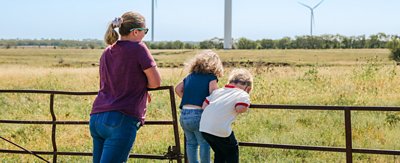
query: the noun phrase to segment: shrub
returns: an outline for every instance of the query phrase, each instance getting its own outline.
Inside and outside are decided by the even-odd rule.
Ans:
[[[391,53],[390,58],[396,61],[397,62],[399,62],[400,60],[400,37],[393,37],[391,41],[388,44],[388,48],[390,49]]]
[[[400,123],[400,116],[395,114],[388,114],[387,113],[386,118],[385,120],[388,125],[393,126],[397,124],[399,121]]]

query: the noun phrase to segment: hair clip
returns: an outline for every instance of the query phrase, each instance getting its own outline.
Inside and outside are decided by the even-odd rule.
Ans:
[[[112,22],[113,27],[115,28],[119,28],[121,25],[123,21],[124,20],[120,17],[116,17]]]

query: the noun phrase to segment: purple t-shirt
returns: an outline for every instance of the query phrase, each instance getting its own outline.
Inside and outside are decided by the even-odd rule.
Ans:
[[[147,47],[143,42],[121,41],[117,41],[116,43],[106,48],[103,53],[100,59],[100,89],[94,102],[91,114],[109,111],[119,111],[123,113],[136,118],[144,124],[148,94],[147,91],[147,78],[143,70],[156,66],[156,64],[150,52]]]

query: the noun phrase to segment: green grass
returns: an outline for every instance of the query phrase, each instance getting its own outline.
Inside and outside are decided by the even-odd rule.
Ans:
[[[389,52],[379,49],[370,50],[291,50],[217,51],[223,59],[259,61],[258,55],[268,62],[292,62],[299,64],[296,60],[303,58],[309,66],[295,66],[275,67],[257,66],[249,68],[255,76],[255,87],[251,95],[252,104],[340,105],[365,106],[400,106],[400,84],[399,67],[385,59]],[[307,111],[250,109],[250,111],[239,116],[233,127],[238,141],[266,143],[345,147],[343,111]],[[56,55],[64,58],[65,62],[75,59],[84,58],[95,62],[102,51],[57,49],[51,54],[52,49],[47,49],[43,52],[29,49],[7,49],[16,51],[11,55],[2,49],[0,53],[0,89],[34,89],[76,91],[98,91],[98,67],[84,66],[58,67],[52,58]],[[363,148],[400,150],[400,112],[368,112],[356,111],[352,113],[353,148]],[[50,120],[49,95],[21,94],[0,94],[0,105],[1,119],[24,120]],[[346,154],[342,153],[240,147],[240,162],[344,162]],[[53,150],[50,143],[51,125],[1,124],[0,135],[32,150]],[[133,153],[164,154],[169,146],[174,144],[172,127],[148,125],[140,129]],[[94,96],[75,96],[55,95],[55,109],[58,120],[88,120]],[[87,125],[71,126],[57,125],[57,143],[59,151],[68,151],[91,152],[91,139]],[[169,120],[171,116],[168,91],[152,92],[153,100],[148,109],[147,120]],[[152,51],[159,62],[183,62],[196,53],[190,50],[166,51]],[[182,67],[177,68],[160,68],[164,85],[176,85],[186,74]],[[354,162],[400,162],[400,156],[354,154]],[[3,162],[39,162],[39,160],[29,155],[9,154],[0,153],[0,157]],[[91,162],[91,157],[59,156],[59,162]],[[15,64],[7,63],[6,55],[27,61],[27,65],[17,60]],[[17,149],[4,141],[0,141],[0,149]],[[220,79],[219,86],[223,86],[227,79],[227,75],[231,68],[227,68],[224,77]],[[131,159],[130,162],[168,162],[142,159]],[[182,130],[180,129],[181,143],[183,148]],[[323,59],[315,59],[323,56],[330,56]],[[52,156],[43,156],[50,161]],[[176,105],[181,101],[177,96]],[[33,56],[25,58],[28,53]]]

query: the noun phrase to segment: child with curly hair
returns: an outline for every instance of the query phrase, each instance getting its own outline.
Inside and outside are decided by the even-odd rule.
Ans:
[[[210,147],[199,131],[199,125],[202,112],[203,112],[202,105],[207,96],[209,96],[214,90],[218,88],[217,82],[219,77],[223,76],[223,68],[222,63],[218,55],[209,49],[198,54],[186,65],[190,73],[176,86],[175,90],[178,96],[182,98],[180,106],[181,111],[180,120],[181,127],[182,127],[185,134],[186,142],[186,152],[189,163],[197,163],[199,159],[197,155],[198,150],[198,146],[200,146],[200,161],[210,163]]]

